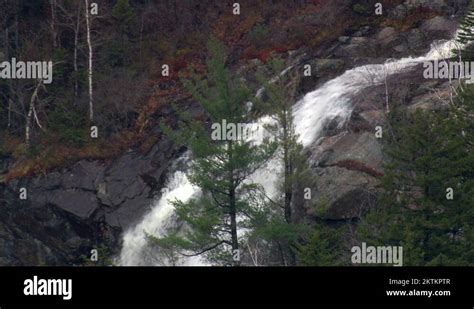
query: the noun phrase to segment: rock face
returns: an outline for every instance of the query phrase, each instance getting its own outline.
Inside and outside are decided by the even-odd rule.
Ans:
[[[314,196],[312,202],[299,201],[294,212],[299,214],[297,220],[304,218],[320,219],[332,221],[338,221],[357,220],[370,207],[377,207],[377,195],[380,177],[383,176],[383,167],[384,161],[381,140],[375,137],[376,125],[385,128],[385,109],[384,105],[385,89],[384,85],[375,85],[365,89],[352,99],[353,111],[345,129],[336,131],[326,130],[324,136],[311,146],[309,150],[309,158],[314,177],[315,183],[311,190]],[[391,104],[406,107],[410,109],[418,108],[433,109],[442,108],[449,97],[449,84],[442,80],[427,80],[423,78],[422,64],[411,70],[391,76],[388,81]],[[432,90],[437,88],[437,94]]]
[[[327,125],[322,138],[311,146],[309,157],[315,181],[311,191],[315,197],[309,202],[300,200],[296,202],[294,212],[297,216],[296,220],[306,219],[336,221],[357,220],[367,208],[377,206],[376,197],[380,178],[383,174],[383,165],[384,161],[381,143],[375,136],[375,126],[385,124],[385,90],[383,85],[375,85],[365,89],[352,98],[353,112],[345,130],[333,130],[331,124]],[[389,58],[399,58],[424,54],[429,50],[431,41],[452,38],[457,26],[456,21],[449,15],[462,13],[467,1],[454,2],[450,1],[424,1],[408,0],[388,12],[390,18],[403,19],[415,8],[423,8],[444,13],[446,15],[433,17],[422,22],[419,27],[402,32],[390,26],[379,29],[367,29],[356,31],[352,37],[348,36],[340,37],[337,46],[333,52],[333,59],[343,59],[346,68],[367,63],[380,63]],[[410,109],[418,108],[433,109],[444,107],[443,99],[447,99],[449,95],[447,82],[441,81],[425,80],[422,75],[423,71],[421,65],[409,71],[391,76],[388,80],[390,103],[408,107]],[[442,100],[434,93],[432,89],[436,89]]]
[[[120,246],[120,236],[123,231],[138,221],[149,208],[154,199],[154,192],[162,186],[169,161],[174,155],[169,141],[163,141],[158,143],[145,155],[132,151],[121,156],[109,164],[97,161],[79,161],[70,168],[52,172],[42,176],[26,179],[12,181],[0,188],[6,203],[0,213],[0,246],[3,250],[0,259],[0,265],[64,265],[84,262],[84,257],[90,255],[90,250],[104,245],[116,251]],[[26,202],[19,199],[20,188],[26,188],[28,196]]]
[[[298,93],[303,94],[313,90],[323,81],[325,81],[331,78],[335,77],[343,72],[345,67],[345,62],[341,59],[314,59],[307,62],[311,67],[311,75],[305,78],[301,78],[299,84],[298,89]]]
[[[362,173],[358,170],[350,170],[345,167],[332,166],[314,170],[317,174],[316,181],[316,190],[312,190],[317,194],[317,202],[314,207],[307,210],[308,217],[319,217],[326,220],[348,220],[360,217],[367,208],[374,205],[375,200],[374,187],[378,183],[375,178],[367,174]]]
[[[408,18],[410,14],[416,14],[417,10],[422,10],[438,15],[429,18],[421,22],[419,26],[410,28],[405,30],[403,26],[391,25],[378,29],[371,29],[370,27],[364,26],[354,31],[351,35],[347,35],[339,37],[338,42],[333,51],[334,58],[340,58],[344,59],[347,66],[351,67],[367,63],[380,63],[389,58],[401,58],[410,56],[423,54],[429,50],[431,41],[442,39],[451,39],[457,28],[457,16],[462,15],[468,2],[463,0],[458,1],[440,0],[434,1],[412,0],[408,0],[403,3],[388,10],[388,17],[403,25],[404,20]]]
[[[71,213],[49,204],[33,207],[24,203],[16,203],[4,205],[0,214],[0,243],[2,250],[0,265],[59,265],[81,263],[81,254],[87,254],[91,248],[95,248],[101,243],[105,243],[104,235],[99,224],[94,224],[88,220],[83,220]]]

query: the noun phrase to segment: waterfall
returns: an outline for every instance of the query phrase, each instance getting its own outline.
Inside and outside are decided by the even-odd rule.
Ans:
[[[451,51],[454,47],[454,39],[443,43],[433,43],[431,49],[426,55],[415,58],[409,57],[396,60],[390,60],[382,64],[371,64],[358,67],[347,71],[341,75],[327,82],[320,88],[305,95],[294,107],[294,121],[296,128],[296,132],[300,137],[300,141],[305,147],[310,145],[320,134],[325,124],[334,119],[339,120],[339,126],[343,126],[352,113],[352,108],[350,104],[350,98],[357,94],[361,90],[372,85],[383,82],[383,77],[402,72],[419,64],[425,61],[448,58],[451,54]]]
[[[160,198],[155,201],[151,210],[138,225],[126,232],[123,237],[123,246],[119,261],[120,265],[138,266],[155,265],[163,261],[156,261],[153,257],[154,252],[149,247],[145,236],[145,232],[155,236],[164,236],[169,228],[173,228],[174,221],[173,218],[174,209],[172,203],[168,202],[177,199],[182,201],[186,201],[199,193],[199,189],[191,184],[186,175],[187,163],[190,159],[190,154],[188,151],[174,162],[171,168],[172,172],[161,192]],[[198,257],[183,259],[180,261],[182,265],[194,265],[202,263]],[[183,163],[186,166],[182,167]]]
[[[335,119],[339,126],[343,126],[351,115],[353,108],[350,103],[351,98],[363,89],[372,85],[383,82],[383,78],[409,69],[425,61],[448,58],[456,42],[452,40],[437,44],[433,44],[431,49],[426,55],[414,58],[410,57],[397,60],[390,60],[382,64],[373,64],[356,67],[327,82],[317,89],[307,94],[294,105],[293,113],[296,132],[299,136],[300,142],[306,147],[312,144],[320,135],[325,124]],[[172,228],[175,221],[173,207],[169,200],[177,199],[185,201],[198,194],[199,190],[190,183],[186,176],[186,170],[178,169],[179,164],[174,164],[175,170],[171,172],[160,197],[153,203],[151,211],[147,214],[139,224],[124,233],[122,250],[117,260],[118,264],[126,266],[155,265],[162,265],[147,254],[148,248],[145,236],[145,231],[156,236],[163,236],[168,228]],[[278,193],[275,185],[278,179],[278,172],[281,168],[278,158],[274,158],[252,176],[251,180],[262,185],[270,197]],[[206,265],[200,258],[184,258],[180,261],[180,265]],[[179,163],[189,161],[189,153],[176,160]],[[269,123],[269,116],[260,118],[257,123]]]

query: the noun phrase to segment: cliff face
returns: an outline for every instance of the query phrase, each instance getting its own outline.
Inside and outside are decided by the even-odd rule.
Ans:
[[[131,150],[109,163],[97,161],[80,161],[69,167],[54,171],[42,176],[11,181],[2,187],[5,204],[0,216],[1,244],[5,251],[1,258],[1,264],[54,265],[58,264],[81,263],[81,255],[87,255],[91,249],[105,245],[111,248],[119,248],[121,232],[139,219],[147,209],[162,184],[169,162],[174,153],[168,142],[157,143],[147,154],[140,154]],[[20,188],[28,188],[28,197],[26,201],[19,201],[18,194]]]
[[[145,150],[133,147],[111,160],[81,160],[38,176],[18,178],[0,184],[0,233],[0,265],[66,265],[83,263],[82,257],[90,254],[91,249],[106,245],[113,255],[120,250],[122,232],[136,223],[148,210],[162,188],[171,160],[184,150],[175,149],[164,137]],[[387,23],[357,25],[357,20],[345,28],[340,36],[323,41],[316,47],[301,46],[294,50],[282,53],[289,66],[293,65],[296,73],[292,82],[296,83],[295,101],[329,80],[356,66],[369,63],[383,63],[386,59],[421,55],[427,52],[434,40],[451,38],[457,26],[456,18],[462,14],[466,1],[412,1],[389,7]],[[375,137],[374,128],[384,122],[385,90],[384,85],[373,85],[352,97],[353,113],[344,127],[339,128],[333,123],[324,123],[323,136],[308,148],[308,155],[316,181],[313,193],[317,200],[310,205],[302,201],[295,203],[295,211],[301,219],[336,221],[350,221],[357,218],[364,209],[375,205],[378,180],[383,173],[383,157],[379,141]],[[442,82],[423,80],[422,69],[418,68],[391,76],[388,81],[391,99],[401,105],[435,108],[439,101],[430,89],[437,88],[442,92],[448,86]],[[243,59],[236,44],[232,67],[246,77],[265,67],[261,59]],[[163,109],[151,115],[151,123],[175,117],[170,109]],[[191,102],[171,96],[170,100],[187,104],[194,116],[200,115]],[[310,77],[304,77],[298,68],[310,63],[314,74]],[[353,9],[352,1],[338,1],[342,13]],[[11,162],[8,158],[1,158],[0,174],[7,171]],[[316,12],[314,18],[307,17],[301,23],[310,26],[320,17]],[[152,126],[146,134],[153,136],[162,134],[157,126]],[[28,198],[24,201],[19,199],[20,188],[27,188]],[[413,17],[420,12],[424,14],[420,21]],[[247,82],[256,84],[249,76]]]
[[[329,220],[356,220],[369,207],[377,207],[376,195],[379,179],[383,174],[384,159],[380,141],[376,136],[376,126],[385,129],[386,101],[386,91],[383,81],[375,85],[370,85],[351,97],[352,112],[349,120],[343,128],[334,127],[334,123],[326,123],[324,136],[311,146],[309,155],[316,181],[314,191],[319,198],[320,205],[315,207],[306,205],[303,212],[304,216],[319,217]],[[357,35],[343,39],[335,48],[333,54],[337,60],[342,60],[351,67],[356,64],[367,63],[378,63],[390,58],[400,59],[406,57],[415,57],[424,55],[431,49],[430,45],[437,40],[453,39],[457,26],[456,21],[446,16],[435,16],[420,23],[418,27],[399,31],[392,27],[386,27],[379,29],[361,28]],[[387,77],[387,89],[390,105],[411,108],[418,107],[428,109],[440,108],[448,94],[449,82],[441,80],[426,80],[423,76],[423,68],[421,62],[407,70],[402,70]],[[374,77],[368,73],[360,72],[370,79]]]

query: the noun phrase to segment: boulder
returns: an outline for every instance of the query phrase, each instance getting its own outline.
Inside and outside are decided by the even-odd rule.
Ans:
[[[399,37],[399,33],[395,28],[391,27],[386,27],[379,31],[380,32],[376,35],[376,39],[379,44],[382,44],[387,45],[393,42]]]
[[[401,44],[399,45],[398,45],[394,47],[393,46],[393,50],[399,53],[404,53],[408,49],[406,44]]]
[[[411,29],[405,36],[408,47],[411,51],[412,53],[419,54],[427,50],[426,37],[422,31],[418,29]]]
[[[369,26],[364,26],[362,27],[352,35],[355,36],[364,36],[368,34],[369,34],[369,33],[371,29],[371,27]]]
[[[348,43],[350,41],[350,37],[348,36],[342,36],[338,38],[338,41],[342,43]]]
[[[303,203],[304,212],[311,217],[316,217],[328,220],[344,220],[358,218],[363,211],[375,203],[376,187],[382,174],[382,168],[383,156],[380,145],[373,132],[350,133],[344,132],[337,135],[322,138],[311,147],[309,159],[314,176],[315,184],[312,191],[315,197],[313,203]]]
[[[306,216],[328,220],[348,220],[360,217],[364,211],[375,204],[376,199],[374,194],[376,186],[378,182],[376,178],[366,174],[340,167],[334,166],[315,170],[315,178],[316,184],[312,191],[315,192],[315,199],[314,203],[305,205]]]
[[[393,9],[389,11],[388,15],[390,18],[397,19],[404,19],[407,15],[408,9],[405,5],[401,4],[399,5],[398,5]]]
[[[355,161],[360,163],[370,169],[374,169],[374,174],[381,173],[383,157],[379,141],[375,137],[374,131],[372,132],[350,133],[340,135],[339,138],[333,140],[333,143],[324,147],[319,147],[319,150],[312,155],[317,156],[321,155],[322,159],[318,162],[320,166],[331,166],[336,165],[340,162]],[[329,153],[331,155],[325,155],[325,153]]]
[[[436,16],[432,18],[423,22],[420,28],[421,32],[422,31],[429,37],[437,36],[438,38],[441,34],[446,39],[453,35],[457,28],[457,22],[454,20],[449,20],[444,17],[440,16]]]

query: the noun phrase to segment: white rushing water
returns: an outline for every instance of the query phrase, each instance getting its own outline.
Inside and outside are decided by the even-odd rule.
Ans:
[[[447,58],[454,47],[454,41],[447,41],[443,43],[433,45],[431,49],[426,55],[415,58],[411,57],[389,61],[384,64],[374,64],[361,66],[347,71],[341,75],[325,83],[318,89],[307,94],[295,104],[293,113],[296,132],[299,136],[301,142],[305,147],[310,145],[319,137],[324,126],[329,121],[336,120],[340,126],[344,125],[349,118],[353,109],[349,100],[361,90],[374,84],[383,82],[384,77],[410,69],[422,62],[432,60]],[[186,177],[186,172],[179,168],[171,173],[160,198],[153,204],[151,210],[138,225],[124,233],[122,250],[117,262],[121,265],[128,266],[153,265],[162,265],[163,261],[157,261],[150,257],[147,241],[145,237],[145,231],[156,236],[163,236],[175,223],[173,215],[174,211],[173,207],[169,200],[177,199],[185,201],[199,193],[199,189],[193,186]],[[281,169],[278,158],[273,158],[266,166],[259,170],[250,179],[263,186],[268,196],[273,197],[277,193],[276,184]],[[206,265],[200,258],[184,258],[180,261],[180,265]],[[257,122],[261,124],[270,122],[269,117],[263,117]],[[189,160],[189,153],[176,160],[180,162]]]

